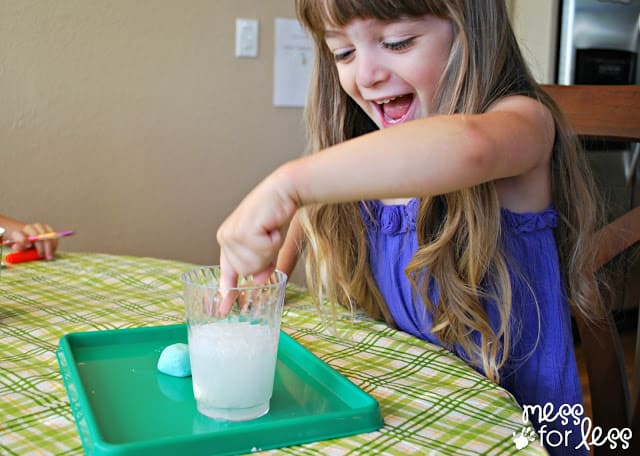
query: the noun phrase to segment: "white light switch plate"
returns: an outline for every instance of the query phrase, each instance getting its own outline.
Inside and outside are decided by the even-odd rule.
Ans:
[[[258,54],[258,36],[259,32],[257,19],[252,19],[236,18],[236,40],[235,53],[236,57],[243,57],[256,58]]]

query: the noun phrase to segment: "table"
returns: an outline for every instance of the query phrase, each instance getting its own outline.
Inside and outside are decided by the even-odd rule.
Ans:
[[[163,325],[184,322],[180,275],[195,265],[158,259],[100,254],[60,253],[54,262],[39,261],[15,265],[0,272],[0,418],[0,455],[75,455],[83,452],[55,355],[60,337],[71,332]],[[376,432],[268,451],[263,454],[419,454],[448,455],[493,454],[547,454],[537,439],[518,451],[512,437],[524,428],[521,409],[509,393],[489,381],[447,351],[367,318],[340,318],[336,326],[341,335],[333,335],[319,317],[304,289],[288,284],[282,330],[378,400],[386,424]]]

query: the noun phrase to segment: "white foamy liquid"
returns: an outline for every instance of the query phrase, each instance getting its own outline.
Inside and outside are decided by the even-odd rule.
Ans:
[[[213,408],[243,408],[252,407],[268,401],[272,394],[275,369],[275,359],[277,351],[277,334],[266,325],[255,325],[245,322],[231,322],[223,321],[209,324],[194,326],[189,329],[189,349],[194,395],[197,402]]]

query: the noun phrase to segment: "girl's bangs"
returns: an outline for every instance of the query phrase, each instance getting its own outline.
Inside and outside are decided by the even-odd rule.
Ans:
[[[342,27],[355,19],[376,19],[384,21],[389,21],[404,17],[414,17],[429,14],[440,16],[445,16],[445,8],[442,1],[434,0],[379,0],[375,1],[367,0],[298,0],[298,14],[304,25],[308,29],[315,35],[322,36],[327,25]]]

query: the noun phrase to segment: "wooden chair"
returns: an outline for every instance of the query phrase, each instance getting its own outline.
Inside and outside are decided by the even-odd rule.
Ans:
[[[636,452],[640,445],[640,416],[639,395],[635,384],[633,402],[631,398],[620,338],[612,316],[609,312],[608,320],[599,325],[586,324],[582,319],[576,318],[587,369],[592,406],[593,423],[605,429],[631,427],[634,436],[632,444]],[[580,137],[599,138],[640,142],[640,86],[543,85],[543,89],[553,98],[566,115]],[[596,234],[594,245],[597,253],[596,268],[601,268],[618,255],[628,250],[640,240],[640,207],[635,207],[608,224]],[[607,446],[593,447],[594,454],[619,454],[620,448],[611,451]],[[636,347],[634,370],[639,368],[640,353]],[[637,347],[640,342],[640,331],[639,327]]]

